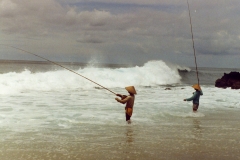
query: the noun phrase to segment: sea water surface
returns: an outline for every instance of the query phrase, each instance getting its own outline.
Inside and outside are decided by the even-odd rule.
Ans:
[[[83,66],[67,66],[76,72],[100,84],[116,93],[126,94],[125,86],[134,85],[137,92],[132,119],[132,125],[125,124],[124,105],[116,102],[114,94],[81,77],[59,67],[43,64],[0,64],[0,100],[1,104],[0,111],[0,160],[7,160],[51,160],[106,159],[185,159],[240,159],[240,138],[239,134],[240,128],[239,120],[240,106],[239,98],[240,90],[214,88],[214,83],[217,78],[221,78],[224,72],[239,71],[239,69],[225,69],[199,68],[199,74],[203,95],[200,100],[200,107],[197,113],[192,113],[192,103],[183,101],[184,98],[189,98],[194,91],[190,86],[196,82],[196,73],[192,68],[170,64],[160,61],[151,61],[141,66],[111,68],[107,67],[97,67],[93,65]]]

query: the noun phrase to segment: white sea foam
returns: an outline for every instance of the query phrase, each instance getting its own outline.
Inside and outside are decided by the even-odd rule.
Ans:
[[[44,128],[61,129],[70,129],[76,127],[90,124],[93,125],[99,125],[120,126],[125,125],[124,105],[116,102],[114,98],[115,96],[104,90],[95,89],[86,91],[69,89],[64,92],[54,91],[32,91],[11,95],[1,95],[1,103],[0,128],[4,128],[16,132],[38,131]],[[193,90],[190,86],[181,87],[175,87],[170,90],[164,90],[163,86],[151,88],[145,87],[137,87],[138,94],[136,96],[133,117],[133,125],[162,123],[160,122],[168,117],[185,118],[204,118],[209,110],[227,109],[228,110],[240,108],[238,99],[239,91],[229,89],[225,90],[207,86],[202,86],[204,95],[200,99],[200,105],[197,113],[192,113],[192,102],[186,102],[182,100],[191,96]],[[115,93],[127,93],[123,88],[114,88]]]
[[[170,112],[167,114],[175,117],[190,118],[195,118],[204,117],[205,115],[203,113],[199,112],[195,112],[195,113],[191,111],[192,112]]]
[[[0,74],[0,80],[1,94],[0,99],[1,103],[0,116],[0,128],[20,132],[41,130],[42,128],[63,129],[70,129],[75,127],[89,124],[94,125],[99,125],[120,126],[125,125],[124,105],[116,102],[113,94],[105,90],[93,88],[96,86],[88,81],[67,71],[63,70],[37,73],[32,73],[29,70],[19,73],[12,72],[4,74]],[[107,87],[110,87],[115,93],[127,94],[124,87],[131,84],[136,86],[137,92],[133,116],[133,122],[135,125],[144,124],[161,123],[162,119],[173,118],[204,118],[209,110],[225,109],[230,110],[240,108],[239,97],[239,91],[237,90],[215,88],[214,86],[202,85],[203,95],[200,99],[200,104],[198,113],[192,113],[192,102],[186,102],[182,99],[189,98],[194,90],[191,86],[183,86],[171,87],[171,90],[165,90],[165,87],[159,84],[167,84],[178,83],[180,80],[177,70],[170,67],[162,61],[154,61],[146,63],[143,67],[121,68],[114,69],[89,67],[77,70],[77,72]]]
[[[77,72],[80,74],[100,84],[105,87],[109,88],[120,87],[124,87],[128,85],[141,86],[152,86],[170,84],[179,83],[181,78],[178,73],[176,66],[168,66],[165,62],[161,61],[151,61],[140,67],[139,66],[128,68],[118,68],[114,69],[108,68],[97,68],[90,66],[91,67],[81,68],[75,72]],[[10,94],[29,91],[29,90],[46,91],[68,89],[80,88],[85,89],[93,88],[97,85],[89,81],[66,70],[51,71],[45,72],[35,73],[31,73],[28,69],[20,73],[13,72],[2,74],[0,74],[0,87],[1,89],[0,94]]]

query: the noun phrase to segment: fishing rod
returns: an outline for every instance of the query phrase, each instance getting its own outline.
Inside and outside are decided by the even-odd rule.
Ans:
[[[190,24],[191,28],[192,40],[193,47],[195,60],[196,71],[198,83],[199,86],[199,79],[198,72],[198,68],[197,63],[195,50],[194,41],[193,35],[192,24],[190,10],[189,4],[188,0],[187,1],[189,14]]]
[[[109,89],[101,85],[86,77],[66,67],[61,65],[61,64],[54,62],[43,57],[28,51],[24,50],[23,49],[8,45],[2,44],[0,44],[0,45],[9,47],[22,51],[26,53],[28,53],[40,58],[45,60],[56,65],[61,67],[75,74],[77,74],[77,75],[82,77],[90,81],[91,81],[91,82],[96,84],[104,89],[108,90],[109,91],[115,95],[117,94],[115,93]]]

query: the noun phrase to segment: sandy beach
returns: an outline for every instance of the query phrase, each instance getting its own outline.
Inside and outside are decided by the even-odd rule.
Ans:
[[[41,137],[39,133],[17,133],[14,138],[1,140],[0,155],[0,160],[78,160],[85,159],[90,160],[99,159],[137,159],[144,160],[148,159],[171,160],[200,160],[204,159],[211,160],[235,160],[240,159],[240,154],[239,150],[240,146],[239,135],[240,128],[239,119],[239,110],[232,109],[232,111],[220,110],[212,110],[212,112],[204,113],[205,117],[167,118],[160,122],[153,125],[141,124],[134,122],[130,125],[124,125],[117,128],[111,125],[99,125],[98,127],[84,124],[76,124],[76,128],[72,130],[72,135],[65,134],[64,130],[55,130],[47,129],[42,133],[45,137]]]

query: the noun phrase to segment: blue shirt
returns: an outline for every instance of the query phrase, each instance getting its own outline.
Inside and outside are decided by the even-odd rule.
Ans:
[[[203,95],[203,93],[200,89],[200,91],[196,90],[198,91],[194,92],[193,96],[185,100],[187,101],[191,101],[192,99],[193,103],[194,104],[199,104],[199,100],[201,95]]]

